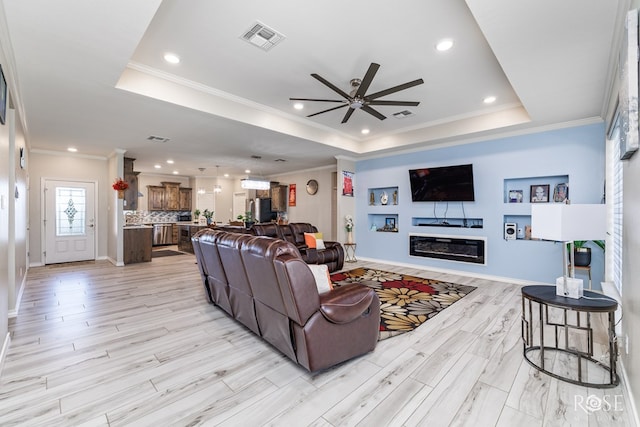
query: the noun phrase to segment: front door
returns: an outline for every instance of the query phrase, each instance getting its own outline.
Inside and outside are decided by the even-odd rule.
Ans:
[[[95,260],[95,182],[79,182],[55,180],[45,180],[44,185],[45,197],[44,221],[45,251],[44,256],[45,264],[90,260]]]

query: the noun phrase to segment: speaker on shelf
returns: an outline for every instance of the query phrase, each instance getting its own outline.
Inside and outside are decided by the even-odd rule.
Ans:
[[[516,238],[517,224],[508,222],[504,224],[504,239],[507,240],[515,240]]]

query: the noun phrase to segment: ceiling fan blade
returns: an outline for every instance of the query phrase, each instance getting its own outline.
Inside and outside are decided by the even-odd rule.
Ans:
[[[348,104],[346,104],[339,106],[335,107],[325,110],[315,113],[309,115],[306,117],[311,117],[324,113],[331,111],[348,106]]]
[[[380,66],[380,65],[375,63],[371,63],[364,77],[355,94],[355,97],[363,98]]]
[[[369,105],[379,105],[400,106],[418,106],[421,102],[401,101],[393,101],[377,100],[373,100],[366,103]]]
[[[381,120],[385,120],[386,118],[387,117],[383,115],[374,109],[366,105],[365,105],[361,107],[362,110],[367,112],[368,113]]]
[[[372,94],[366,96],[364,100],[369,101],[381,97],[400,91],[407,89],[411,87],[419,85],[424,83],[423,79],[418,79],[413,81],[412,81]]]
[[[289,100],[302,101],[308,101],[327,102],[334,102],[343,103],[346,101],[342,100],[338,100],[320,99],[316,99],[298,98],[289,98]]]
[[[340,122],[343,123],[343,124],[347,122],[355,110],[351,108],[349,108],[342,121]]]
[[[330,88],[343,97],[348,100],[350,100],[350,99],[349,95],[322,77],[315,73],[310,75]]]

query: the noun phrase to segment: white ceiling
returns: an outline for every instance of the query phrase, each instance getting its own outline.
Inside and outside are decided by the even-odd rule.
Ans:
[[[360,158],[387,152],[478,140],[494,135],[578,121],[597,120],[602,116],[615,72],[613,54],[629,0],[428,0],[365,0],[306,2],[295,0],[262,1],[162,0],[2,0],[18,76],[19,91],[31,149],[64,152],[68,146],[77,147],[81,155],[109,156],[116,148],[128,150],[125,155],[136,158],[135,170],[158,173],[152,165],[161,163],[165,174],[177,169],[181,175],[200,175],[199,168],[240,176],[247,167],[262,175],[302,170],[334,164],[336,155]],[[420,78],[426,83],[380,99],[422,102],[416,107],[375,106],[388,119],[381,121],[363,111],[355,111],[348,123],[341,124],[346,108],[308,118],[304,116],[338,105],[308,101],[302,111],[293,110],[289,97],[339,99],[338,95],[309,75],[316,73],[348,93],[351,78],[362,78],[372,61],[381,65],[367,94]],[[286,39],[266,53],[239,37],[257,20],[282,33]],[[454,48],[444,53],[434,50],[435,43],[444,38],[454,39]],[[177,53],[182,61],[176,66],[162,60],[165,52]],[[150,135],[171,138],[167,143],[154,143],[146,140]],[[407,109],[414,115],[398,120],[391,114]],[[487,106],[481,101],[490,94],[498,100]],[[176,161],[172,167],[164,162],[168,157]],[[366,137],[360,133],[365,127],[371,130]]]

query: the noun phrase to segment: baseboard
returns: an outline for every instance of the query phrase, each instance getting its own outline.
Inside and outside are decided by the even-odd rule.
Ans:
[[[111,257],[107,257],[105,258],[115,266],[118,267],[123,267],[125,265],[124,262],[118,262],[112,258]]]
[[[10,333],[7,332],[3,343],[1,352],[0,353],[0,376],[2,375],[5,359],[9,349],[11,339],[10,337]]]
[[[45,265],[41,262],[31,262],[29,265],[29,267],[40,267]]]
[[[618,358],[619,362],[620,370],[619,374],[621,379],[621,382],[629,397],[631,408],[630,407],[631,413],[629,419],[630,422],[634,422],[636,427],[640,426],[640,419],[637,408],[635,404],[634,394],[630,387],[630,382],[628,377],[627,372],[621,358]]]
[[[419,269],[467,277],[484,279],[494,281],[502,282],[524,286],[533,285],[550,285],[549,283],[543,282],[538,282],[507,277],[489,275],[471,272],[467,272],[453,269],[446,269],[428,266],[407,263],[397,262],[386,260],[362,257],[358,256],[358,260],[393,265],[402,267]]]
[[[20,290],[17,296],[14,309],[8,311],[8,318],[13,318],[17,317],[19,310],[19,308],[21,303],[21,299],[23,295],[25,287],[27,282],[28,268],[27,268],[20,287]]]

